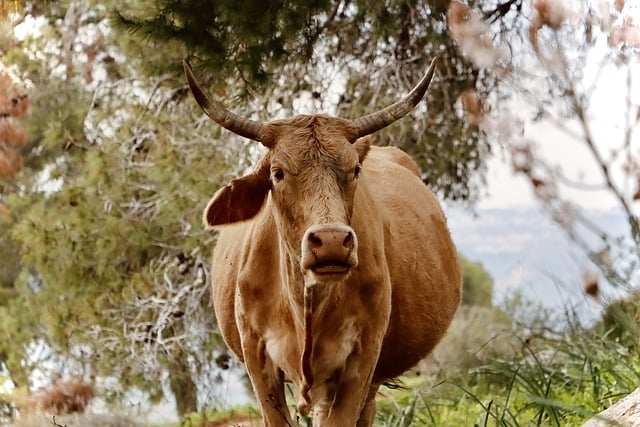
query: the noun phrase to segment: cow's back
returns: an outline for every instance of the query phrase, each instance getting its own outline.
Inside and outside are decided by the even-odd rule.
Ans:
[[[393,147],[373,147],[366,160],[364,172],[373,198],[389,230],[385,234],[385,253],[392,284],[392,313],[374,379],[380,381],[400,375],[428,354],[444,334],[459,304],[461,293],[461,278],[456,249],[451,240],[444,215],[436,198],[421,181],[417,166],[407,154]]]

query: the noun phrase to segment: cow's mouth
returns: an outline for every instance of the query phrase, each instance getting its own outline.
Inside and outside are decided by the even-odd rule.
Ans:
[[[345,274],[349,272],[351,266],[346,262],[329,261],[325,262],[320,262],[312,266],[311,265],[311,270],[316,274],[322,275],[327,274]]]

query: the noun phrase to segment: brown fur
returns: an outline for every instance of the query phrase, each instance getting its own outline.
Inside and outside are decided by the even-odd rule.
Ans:
[[[370,147],[370,138],[356,140],[351,121],[323,116],[300,116],[265,125],[262,142],[271,148],[255,172],[218,191],[204,212],[209,225],[233,224],[222,227],[213,257],[212,276],[214,306],[222,336],[233,351],[245,364],[267,426],[291,424],[283,392],[283,382],[291,382],[300,411],[314,410],[314,426],[369,426],[374,422],[376,389],[386,380],[401,374],[427,355],[443,336],[460,302],[461,280],[457,256],[440,207],[434,195],[421,182],[417,166],[405,153],[395,148]],[[357,265],[340,279],[309,282],[310,273],[301,267],[301,242],[306,230],[318,224],[343,224],[352,228],[357,238]],[[303,293],[306,285],[313,301],[311,323],[305,323]],[[303,372],[301,360],[307,348],[311,373]],[[305,399],[303,387],[309,382],[309,399]],[[355,178],[356,164],[363,166],[359,176]],[[256,203],[263,205],[256,214]]]

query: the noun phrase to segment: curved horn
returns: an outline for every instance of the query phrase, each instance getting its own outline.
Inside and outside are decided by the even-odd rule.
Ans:
[[[183,59],[183,67],[191,91],[195,99],[204,112],[213,120],[228,130],[236,134],[256,141],[260,141],[263,123],[243,117],[227,110],[220,102],[210,99],[204,92],[195,78],[187,61]]]
[[[415,86],[407,96],[393,104],[379,111],[357,119],[353,120],[353,124],[357,127],[357,134],[359,138],[368,135],[386,127],[407,114],[417,105],[424,95],[429,85],[434,74],[437,58],[434,58],[431,63],[426,73],[419,83]]]

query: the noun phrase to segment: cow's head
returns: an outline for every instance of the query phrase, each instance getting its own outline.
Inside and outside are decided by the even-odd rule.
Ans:
[[[350,120],[321,115],[303,116],[263,123],[241,117],[229,111],[218,102],[209,98],[200,87],[186,62],[184,68],[192,92],[199,105],[210,118],[234,133],[260,142],[269,149],[251,174],[235,179],[216,193],[205,209],[203,222],[209,227],[248,220],[258,213],[270,192],[279,235],[288,252],[299,259],[299,264],[307,285],[338,280],[345,277],[358,263],[358,238],[350,225],[356,188],[361,167],[370,147],[370,140],[367,136],[389,125],[410,112],[425,94],[435,69],[435,59],[420,83],[403,99],[380,111],[355,120]]]

